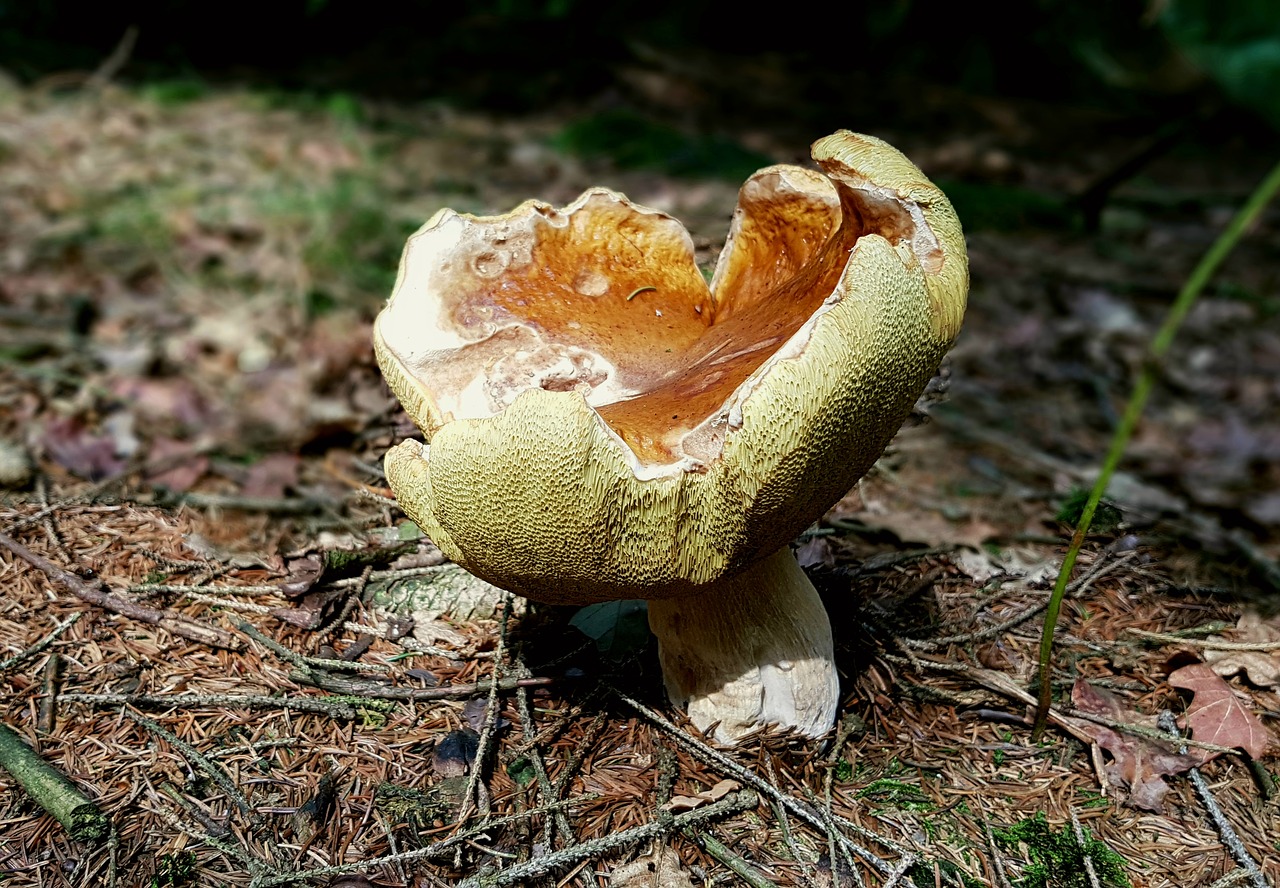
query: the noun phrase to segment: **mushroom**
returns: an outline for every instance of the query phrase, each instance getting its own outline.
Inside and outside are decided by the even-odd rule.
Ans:
[[[576,604],[646,598],[669,696],[699,728],[728,743],[762,725],[775,724],[815,738],[833,726],[839,695],[831,628],[821,600],[790,552],[789,543],[840,498],[871,467],[909,412],[959,330],[967,295],[967,260],[960,226],[948,199],[898,151],[876,138],[842,131],[814,143],[812,156],[821,171],[783,164],[758,171],[743,185],[728,240],[708,287],[695,262],[691,238],[677,220],[603,188],[592,188],[562,210],[531,200],[505,215],[480,218],[443,209],[407,241],[395,289],[373,328],[377,360],[393,392],[430,443],[404,440],[385,456],[387,478],[405,512],[458,564],[496,586],[547,604]]]

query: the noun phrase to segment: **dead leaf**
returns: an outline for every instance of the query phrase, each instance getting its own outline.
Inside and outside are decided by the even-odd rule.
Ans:
[[[313,554],[302,558],[291,559],[287,562],[288,576],[279,585],[281,593],[288,598],[297,598],[307,593],[318,582],[324,571],[323,559],[319,556]]]
[[[835,558],[830,539],[823,536],[815,536],[810,538],[795,549],[795,556],[802,569],[809,569],[819,567],[832,568],[835,564]]]
[[[676,852],[666,845],[655,847],[650,854],[642,856],[631,862],[615,869],[610,876],[609,883],[610,888],[691,888],[692,881]]]
[[[345,590],[332,588],[318,591],[314,589],[303,594],[297,601],[297,606],[276,608],[269,612],[271,616],[290,625],[309,630],[317,628],[330,616],[334,613],[340,602],[344,601],[347,594]]]
[[[125,461],[118,457],[116,443],[110,435],[93,433],[77,417],[61,417],[49,420],[44,426],[42,441],[45,450],[54,461],[72,473],[89,480],[100,480],[124,470]]]
[[[1216,674],[1224,678],[1232,677],[1243,671],[1249,682],[1258,688],[1280,687],[1280,658],[1256,651],[1211,651],[1205,651],[1205,657]]]
[[[168,466],[160,471],[148,474],[146,480],[152,484],[163,487],[175,492],[187,492],[209,469],[209,459],[198,451],[193,443],[165,437],[157,437],[151,443],[148,453],[148,463]]]
[[[1127,805],[1156,813],[1163,810],[1163,799],[1169,788],[1162,776],[1185,772],[1198,763],[1190,756],[1177,754],[1171,746],[1131,734],[1124,734],[1097,723],[1076,719],[1076,725],[1098,745],[1112,755],[1113,760],[1106,768],[1107,777],[1114,783],[1128,790]],[[1096,687],[1079,678],[1072,689],[1073,704],[1082,712],[1137,726],[1155,728],[1155,718],[1125,708],[1115,696],[1105,690]]]
[[[724,779],[712,787],[690,796],[674,796],[664,807],[667,811],[675,812],[688,811],[719,800],[731,792],[740,788],[740,784],[730,779]]]
[[[265,568],[274,572],[282,568],[280,557],[271,554],[242,551],[236,551],[220,546],[202,534],[195,532],[185,534],[182,546],[203,560],[218,562],[235,568],[246,569]]]
[[[477,732],[482,731],[488,719],[488,700],[484,698],[477,698],[467,702],[464,706],[462,715],[464,720],[470,728]],[[511,725],[511,721],[500,716],[501,708],[499,707],[499,714],[494,725],[499,729],[504,729]]]
[[[1233,676],[1243,671],[1251,684],[1261,688],[1280,687],[1280,651],[1239,651],[1205,650],[1204,658],[1216,674],[1225,678]],[[1280,642],[1280,625],[1266,621],[1255,611],[1246,611],[1238,620],[1235,634],[1231,641],[1242,643],[1270,644]],[[1226,640],[1219,636],[1214,636],[1210,640]]]
[[[931,547],[954,546],[977,548],[988,539],[999,535],[1000,531],[995,525],[974,517],[961,521],[952,521],[936,511],[925,509],[915,509],[910,511],[858,512],[847,515],[874,530],[884,530],[893,534],[904,543],[919,543]]]
[[[325,826],[333,810],[336,797],[336,782],[334,773],[330,772],[322,776],[314,792],[294,813],[292,819],[295,832],[302,842],[309,841],[317,832]]]
[[[1243,749],[1255,759],[1264,756],[1272,745],[1274,737],[1226,682],[1208,664],[1193,664],[1181,668],[1170,674],[1168,681],[1172,686],[1191,691],[1193,697],[1186,714],[1186,723],[1190,727],[1193,739],[1223,746]],[[1192,750],[1203,762],[1217,756],[1215,752]]]
[[[109,391],[127,403],[131,411],[141,419],[151,423],[164,423],[167,428],[177,427],[183,430],[197,430],[205,428],[211,423],[212,411],[191,380],[180,377],[155,378],[149,377],[131,377],[110,380]]]
[[[270,498],[279,498],[283,496],[286,489],[297,484],[300,459],[297,455],[285,453],[271,453],[259,460],[249,468],[242,486],[242,491],[245,496]]]
[[[1059,570],[1059,561],[1051,557],[1042,557],[1033,551],[1010,548],[994,553],[984,548],[973,550],[964,550],[954,553],[951,560],[976,583],[985,584],[994,577],[1022,578],[1030,587],[1046,584],[1056,577]]]

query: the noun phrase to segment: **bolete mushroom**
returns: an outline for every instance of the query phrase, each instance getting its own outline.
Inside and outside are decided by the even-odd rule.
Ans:
[[[504,216],[478,217],[442,210],[408,240],[393,293],[373,328],[377,358],[390,387],[430,443],[405,440],[386,454],[386,473],[402,507],[451,559],[490,583],[536,601],[565,604],[646,598],[669,695],[698,726],[729,742],[760,725],[775,724],[817,737],[832,726],[839,701],[831,629],[824,607],[787,545],[868,471],[909,412],[959,330],[967,295],[967,260],[960,226],[948,199],[902,154],[879,139],[842,131],[814,143],[813,157],[821,171],[783,164],[758,171],[743,185],[728,240],[708,287],[695,262],[691,238],[674,218],[597,187],[562,209],[530,200]]]

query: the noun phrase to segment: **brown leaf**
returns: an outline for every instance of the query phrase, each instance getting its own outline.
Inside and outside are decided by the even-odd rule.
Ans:
[[[999,536],[999,529],[994,525],[977,518],[970,517],[963,521],[952,521],[935,511],[918,509],[907,512],[861,512],[848,515],[873,529],[888,531],[904,543],[919,543],[932,547],[952,545],[979,549],[982,543],[994,536]]]
[[[711,788],[699,792],[692,796],[674,796],[664,807],[667,811],[678,812],[692,810],[704,804],[712,803],[719,800],[729,793],[740,788],[740,784],[730,779],[724,779]]]
[[[1243,671],[1249,682],[1258,688],[1269,688],[1280,687],[1280,657],[1257,651],[1217,651],[1207,650],[1205,657],[1215,674],[1224,678],[1232,677]]]
[[[328,616],[332,614],[339,602],[343,601],[346,593],[340,589],[330,589],[321,591],[310,591],[302,596],[295,607],[274,608],[270,611],[270,615],[288,624],[307,630],[318,628]]]
[[[1172,686],[1191,691],[1194,695],[1186,714],[1186,721],[1192,732],[1193,739],[1219,745],[1244,749],[1252,758],[1259,758],[1266,754],[1275,739],[1226,682],[1208,664],[1193,664],[1181,668],[1170,674],[1168,681]],[[1205,762],[1217,755],[1205,752],[1200,756]]]
[[[287,488],[297,484],[300,459],[297,455],[284,453],[274,453],[266,455],[249,468],[241,490],[245,496],[272,498],[281,498]]]
[[[281,593],[288,598],[297,598],[310,591],[320,578],[325,570],[322,558],[317,555],[309,555],[302,558],[292,559],[287,563],[289,574],[279,586]]]
[[[160,471],[148,474],[146,481],[179,493],[187,491],[209,470],[209,458],[199,453],[194,443],[163,437],[157,437],[152,441],[148,454],[148,463],[167,466]]]
[[[1134,735],[1124,734],[1102,725],[1078,719],[1077,726],[1114,759],[1106,768],[1107,778],[1130,792],[1126,804],[1145,810],[1159,813],[1163,808],[1163,799],[1169,788],[1161,777],[1183,772],[1198,764],[1194,758],[1176,753],[1171,746]],[[1072,689],[1073,704],[1081,711],[1117,722],[1155,728],[1154,717],[1126,709],[1114,695],[1079,678]]]
[[[835,563],[835,557],[829,537],[815,536],[802,543],[795,551],[795,556],[802,569],[808,569],[818,567],[833,567]]]
[[[679,857],[670,847],[663,845],[655,848],[652,852],[614,870],[610,876],[609,883],[610,888],[690,888],[692,882]]]
[[[212,411],[191,380],[180,377],[155,378],[149,377],[128,377],[113,380],[108,384],[111,392],[128,403],[130,409],[141,418],[149,422],[162,422],[168,427],[177,427],[184,430],[202,430],[211,423]]]
[[[1261,688],[1280,687],[1280,651],[1237,651],[1205,650],[1204,658],[1216,674],[1225,678],[1233,676],[1243,671],[1251,684]],[[1255,611],[1246,611],[1238,620],[1234,636],[1231,640],[1235,642],[1268,644],[1280,642],[1280,625],[1275,621],[1266,621]],[[1226,640],[1215,635],[1211,640]]]
[[[78,418],[72,417],[53,418],[45,424],[41,441],[49,456],[66,470],[89,480],[99,480],[122,471],[126,462],[117,456],[117,445],[110,435],[94,434]]]

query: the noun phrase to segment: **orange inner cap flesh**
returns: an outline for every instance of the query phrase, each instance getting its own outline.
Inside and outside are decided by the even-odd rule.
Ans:
[[[722,415],[733,392],[798,330],[834,291],[858,236],[874,229],[894,242],[911,233],[907,213],[863,200],[817,173],[796,166],[763,170],[743,186],[733,234],[710,291],[695,264],[687,232],[667,215],[639,208],[604,190],[591,191],[563,211],[531,203],[507,216],[490,219],[450,216],[441,224],[460,225],[457,241],[425,267],[415,267],[412,242],[395,296],[381,324],[385,341],[413,376],[425,384],[447,420],[495,415],[529,387],[579,391],[643,464],[652,467],[692,460],[704,463],[718,455],[726,426]],[[411,300],[435,300],[432,310],[421,314],[396,310]]]

